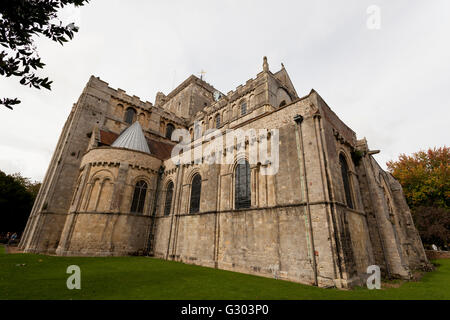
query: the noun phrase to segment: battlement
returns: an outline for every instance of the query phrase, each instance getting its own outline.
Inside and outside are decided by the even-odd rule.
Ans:
[[[258,81],[262,80],[262,76],[264,73],[262,72],[260,73],[259,73],[255,79],[252,78],[246,81],[245,85],[238,85],[235,90],[232,90],[228,92],[226,96],[229,102],[231,103],[253,90],[259,85]]]
[[[99,77],[91,76],[87,85],[87,87],[91,87],[102,91],[109,94],[113,97],[117,99],[122,101],[127,104],[144,109],[149,110],[153,107],[152,103],[148,101],[144,101],[139,97],[135,95],[131,95],[126,93],[126,91],[120,88],[115,89],[109,86],[109,83],[100,79]]]

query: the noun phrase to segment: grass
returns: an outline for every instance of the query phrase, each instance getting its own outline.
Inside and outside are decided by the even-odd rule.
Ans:
[[[371,290],[360,288],[349,290],[325,289],[289,282],[203,267],[144,257],[61,257],[30,254],[6,254],[4,248],[0,245],[0,299],[253,299],[446,299],[450,299],[450,260],[444,259],[434,261],[439,265],[436,271],[428,273],[418,282],[406,282],[398,288],[387,288],[379,290]],[[81,269],[81,290],[67,290],[66,281],[70,275],[65,273],[68,265],[78,265]]]

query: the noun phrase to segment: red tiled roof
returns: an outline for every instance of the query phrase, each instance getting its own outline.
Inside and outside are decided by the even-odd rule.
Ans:
[[[160,159],[163,160],[169,159],[171,157],[171,153],[174,146],[170,144],[159,141],[148,139],[147,140],[151,154],[156,155],[154,156]]]
[[[110,132],[108,132],[100,130],[100,141],[101,143],[106,145],[110,145],[117,139],[118,135],[114,133]]]
[[[174,146],[170,144],[164,142],[146,138],[151,154],[157,158],[163,160],[170,158],[171,152]],[[119,135],[111,132],[100,130],[100,143],[103,145],[110,145],[117,139]]]

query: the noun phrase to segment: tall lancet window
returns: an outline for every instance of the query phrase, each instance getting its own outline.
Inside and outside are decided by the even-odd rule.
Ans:
[[[202,134],[202,123],[196,122],[194,124],[194,136],[192,140],[200,138]]]
[[[190,204],[190,208],[189,213],[194,213],[199,212],[200,203],[201,189],[201,178],[200,174],[195,174],[192,181],[191,193]]]
[[[245,115],[247,112],[247,104],[245,100],[242,100],[240,104],[241,116]]]
[[[125,119],[124,119],[126,123],[131,124],[135,121],[136,113],[136,111],[132,108],[128,108],[125,113]]]
[[[170,181],[167,186],[165,201],[164,214],[165,215],[169,215],[171,210],[171,206],[173,195],[173,189],[174,185],[172,181]]]
[[[350,179],[348,165],[345,156],[342,154],[340,154],[339,159],[340,166],[341,168],[341,172],[344,188],[345,193],[346,205],[350,208],[354,209],[353,202],[351,192]]]
[[[235,209],[248,208],[251,206],[251,181],[250,179],[251,175],[250,166],[247,160],[240,160],[236,167],[235,172]]]
[[[147,184],[145,181],[141,180],[136,183],[133,196],[130,212],[135,213],[143,213],[144,209],[145,200],[147,191]]]
[[[215,119],[216,128],[219,128],[221,124],[220,114],[216,114]]]

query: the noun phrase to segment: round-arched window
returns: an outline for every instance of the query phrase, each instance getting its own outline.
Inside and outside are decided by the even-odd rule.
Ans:
[[[201,177],[198,173],[194,175],[192,182],[191,192],[190,203],[190,208],[189,213],[194,213],[199,212],[200,206],[201,186]]]
[[[245,115],[247,112],[247,104],[245,100],[243,100],[242,102],[241,100],[240,106],[241,116]]]
[[[172,181],[170,181],[167,186],[165,201],[164,214],[165,215],[169,215],[171,210],[171,206],[173,195],[173,189],[174,185]]]
[[[219,128],[221,124],[221,121],[220,114],[216,114],[215,118],[215,122],[216,128]]]
[[[132,108],[128,108],[125,113],[125,117],[124,121],[129,124],[132,124],[135,120],[136,115],[136,111]]]
[[[175,126],[173,124],[169,123],[166,128],[166,132],[165,137],[169,139],[171,139],[173,131],[175,130]]]
[[[354,209],[353,202],[351,192],[350,179],[348,165],[345,156],[342,154],[340,154],[339,159],[339,161],[341,169],[341,174],[343,182],[345,194],[346,205],[350,208]]]
[[[240,160],[237,165],[235,171],[235,209],[248,208],[251,206],[251,188],[250,179],[251,175],[249,162],[245,160]]]

